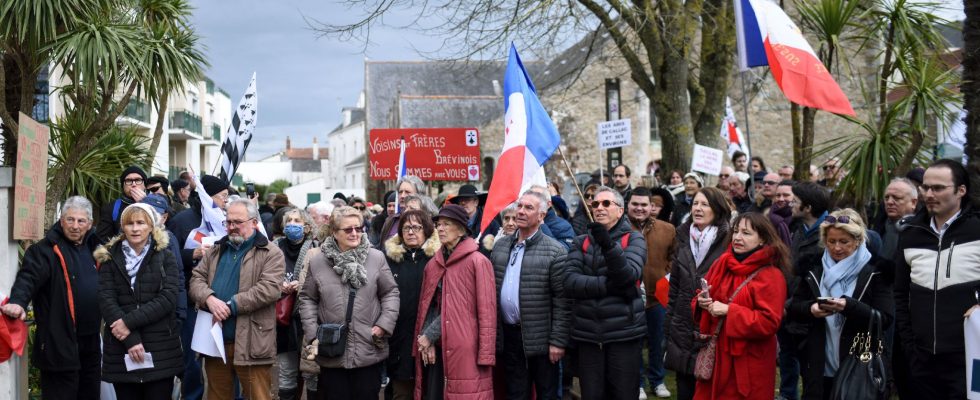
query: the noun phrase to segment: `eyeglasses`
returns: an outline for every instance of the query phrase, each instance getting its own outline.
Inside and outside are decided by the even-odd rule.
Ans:
[[[924,193],[928,193],[930,190],[934,193],[938,193],[944,191],[948,188],[952,187],[952,185],[928,185],[922,184],[924,185],[919,185],[919,189]]]
[[[360,234],[364,232],[364,228],[361,226],[357,226],[353,227],[343,228],[339,230],[342,231],[347,234],[357,233]]]
[[[585,197],[586,200],[593,200],[594,198],[594,194],[586,194]]]
[[[226,193],[222,193],[220,194],[216,194],[210,197],[216,198],[214,199],[219,199],[223,201],[227,200],[229,197],[230,196]]]
[[[161,186],[159,185],[151,187],[147,187],[147,190],[151,192],[156,192],[161,189]]]
[[[226,227],[231,227],[242,226],[248,222],[253,220],[256,218],[251,218],[249,219],[240,221],[230,220],[225,220],[222,224]]]
[[[833,216],[827,216],[825,220],[824,219],[824,224],[836,224],[838,223],[843,224],[847,224],[851,222],[850,218],[847,216],[841,216],[837,217]]]
[[[774,186],[778,184],[778,182],[776,181],[763,181],[762,184],[766,186]]]
[[[835,169],[838,167],[835,165],[825,165],[821,168],[825,171]]]
[[[136,178],[134,179],[124,179],[123,183],[130,186],[134,186],[144,184],[144,180],[141,178]]]
[[[363,211],[367,208],[364,206],[354,206],[352,207],[360,211]]]
[[[604,200],[600,201],[593,201],[590,206],[594,209],[599,207],[600,205],[604,208],[608,208],[612,205],[620,206],[621,207],[619,204],[614,202],[610,200]]]
[[[719,179],[725,179],[730,177],[730,175],[728,174],[719,174]]]
[[[419,232],[423,230],[423,226],[419,225],[405,225],[403,228],[404,231],[409,232]]]

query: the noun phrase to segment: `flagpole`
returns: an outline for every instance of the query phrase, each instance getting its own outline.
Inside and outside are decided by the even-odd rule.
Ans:
[[[746,144],[745,151],[746,155],[747,167],[750,177],[751,184],[746,188],[748,197],[750,201],[755,202],[754,193],[754,174],[751,173],[751,129],[750,129],[748,112],[749,104],[747,98],[746,80],[745,77],[746,71],[740,71],[740,78],[742,89],[743,117],[745,124],[745,134]]]
[[[572,171],[564,155],[560,145],[559,144],[558,150],[564,164],[569,173],[572,180],[577,191],[580,196],[581,201],[585,201],[584,195],[576,180],[575,174]],[[586,210],[587,216],[591,222],[595,222],[590,209],[588,205],[583,205],[583,208]],[[600,182],[601,184],[601,177]]]

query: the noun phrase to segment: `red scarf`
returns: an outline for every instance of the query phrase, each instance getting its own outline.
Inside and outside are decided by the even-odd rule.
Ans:
[[[731,246],[716,260],[705,277],[711,287],[710,295],[714,300],[727,303],[731,295],[735,290],[751,273],[760,268],[774,265],[774,258],[775,254],[771,246],[765,245],[742,261],[737,260]]]

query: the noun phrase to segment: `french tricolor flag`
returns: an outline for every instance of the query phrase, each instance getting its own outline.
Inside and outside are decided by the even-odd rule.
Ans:
[[[734,0],[739,61],[739,66],[742,71],[755,67],[768,65],[776,82],[787,98],[794,103],[835,113],[854,116],[855,112],[846,96],[805,39],[799,29],[776,3],[769,0]]]
[[[480,227],[481,233],[488,227],[495,216],[508,205],[518,199],[520,193],[533,184],[546,185],[543,165],[557,149],[560,143],[560,137],[556,127],[537,97],[535,88],[521,61],[514,45],[512,44],[503,82],[505,114],[504,144],[497,162],[499,167],[493,177],[488,194]]]

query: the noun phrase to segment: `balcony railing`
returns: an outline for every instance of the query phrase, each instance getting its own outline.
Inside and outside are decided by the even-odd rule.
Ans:
[[[130,99],[127,105],[124,115],[127,117],[140,121],[148,123],[150,122],[150,113],[151,111],[149,105],[137,99]]]
[[[210,132],[211,133],[206,133],[204,134],[204,138],[208,140],[220,140],[221,136],[221,129],[220,125],[213,123],[212,124]]]
[[[170,121],[170,127],[173,129],[183,129],[198,134],[202,134],[202,122],[201,118],[186,111],[175,111],[171,114]]]
[[[177,179],[178,179],[180,174],[183,170],[181,167],[177,166],[169,166],[168,171],[168,180],[173,181]]]

